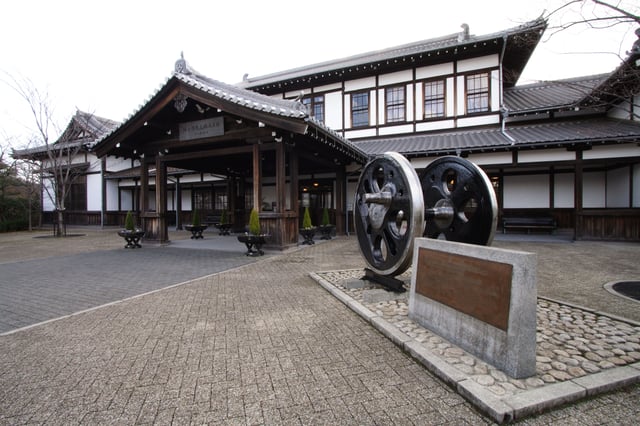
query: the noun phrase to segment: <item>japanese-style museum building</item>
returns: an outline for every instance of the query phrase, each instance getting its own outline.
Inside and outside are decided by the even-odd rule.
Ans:
[[[169,227],[188,223],[195,208],[204,217],[218,217],[225,210],[236,231],[244,230],[251,208],[258,209],[263,231],[271,235],[270,245],[281,248],[296,244],[304,206],[311,209],[314,224],[318,224],[323,208],[328,208],[337,233],[350,232],[354,193],[360,171],[369,159],[390,150],[405,155],[418,170],[443,154],[462,156],[479,165],[490,178],[497,195],[500,217],[512,215],[553,216],[559,228],[573,229],[575,238],[640,241],[640,41],[636,42],[618,68],[607,74],[517,86],[518,79],[546,29],[546,21],[538,19],[517,27],[487,35],[473,36],[465,24],[459,33],[257,77],[230,85],[199,74],[182,58],[176,62],[175,71],[153,96],[121,124],[77,112],[69,127],[83,127],[85,131],[59,140],[60,146],[82,139],[85,147],[77,166],[86,169],[67,214],[70,223],[120,225],[127,210],[135,211],[149,241],[167,242]],[[37,149],[16,152],[17,156],[35,156]],[[44,212],[52,210],[52,204],[44,200]]]

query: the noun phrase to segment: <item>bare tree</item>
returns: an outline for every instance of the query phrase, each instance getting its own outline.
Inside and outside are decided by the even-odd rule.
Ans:
[[[595,87],[589,85],[583,89],[584,96],[575,107],[606,108],[623,108],[624,112],[629,115],[629,119],[640,119],[638,112],[638,102],[640,91],[640,4],[634,1],[574,0],[565,0],[556,8],[544,16],[549,23],[547,30],[547,38],[549,39],[562,32],[579,27],[600,31],[610,30],[617,27],[623,27],[631,30],[635,28],[635,33],[638,38],[632,46],[621,46],[618,52],[590,52],[614,54],[620,59],[620,66]],[[575,83],[570,82],[572,89],[581,90]],[[626,52],[621,55],[620,51]]]
[[[65,141],[63,137],[53,141],[51,137],[52,131],[59,135],[60,129],[54,119],[54,109],[48,93],[40,90],[27,78],[18,79],[10,75],[6,75],[4,82],[16,92],[27,104],[31,113],[35,130],[32,141],[37,147],[21,151],[21,157],[25,159],[36,159],[42,162],[41,172],[42,186],[53,203],[56,211],[55,230],[55,236],[65,236],[65,218],[66,202],[74,182],[84,173],[83,169],[74,165],[74,158],[86,147],[82,140]]]
[[[621,1],[609,2],[601,0],[568,0],[552,11],[545,15],[547,19],[554,18],[569,10],[577,12],[579,19],[565,20],[560,17],[557,23],[549,27],[550,32],[549,36],[576,26],[585,26],[595,29],[606,29],[621,26],[627,26],[630,24],[640,25],[639,6],[635,3],[630,2],[626,3]]]

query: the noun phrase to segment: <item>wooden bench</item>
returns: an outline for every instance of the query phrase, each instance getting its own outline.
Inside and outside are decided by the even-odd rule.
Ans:
[[[546,230],[552,233],[557,229],[557,223],[553,217],[503,217],[502,222],[503,234],[508,229],[526,229],[528,234],[533,230]]]

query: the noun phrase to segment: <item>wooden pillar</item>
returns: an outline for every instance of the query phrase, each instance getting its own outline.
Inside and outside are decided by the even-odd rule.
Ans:
[[[347,184],[346,179],[346,171],[344,165],[336,171],[336,179],[335,210],[335,217],[336,233],[346,233],[345,224],[346,198],[346,188]]]
[[[285,156],[285,150],[282,142],[276,144],[276,149],[275,153],[276,157],[276,198],[276,211],[280,213],[284,213],[286,209],[286,179]]]
[[[261,210],[261,161],[260,146],[258,142],[253,145],[253,206],[259,213]]]
[[[236,209],[237,197],[238,195],[236,189],[237,189],[236,178],[232,176],[227,176],[227,209],[229,220],[232,225],[233,229],[238,229],[238,225],[241,225],[241,221],[236,215]]]
[[[583,200],[583,154],[582,150],[576,150],[576,161],[574,177],[574,240],[582,239],[583,234],[582,212]]]
[[[289,160],[290,182],[291,182],[290,189],[291,210],[296,213],[297,217],[299,210],[299,165],[298,156],[295,150],[292,149],[289,154]]]
[[[183,230],[182,223],[182,189],[180,181],[180,176],[176,176],[176,230]]]
[[[106,215],[107,205],[107,186],[105,176],[106,178],[107,166],[107,158],[106,156],[101,159],[101,227],[105,226]]]
[[[143,157],[141,160],[140,184],[139,201],[139,207],[141,213],[146,213],[148,210],[148,194],[149,190],[148,186],[149,174],[149,165]]]
[[[156,170],[155,185],[156,191],[155,195],[156,201],[156,235],[160,243],[164,243],[168,242],[168,229],[166,213],[167,213],[167,172],[166,163],[162,161],[162,157],[158,155],[155,160]]]

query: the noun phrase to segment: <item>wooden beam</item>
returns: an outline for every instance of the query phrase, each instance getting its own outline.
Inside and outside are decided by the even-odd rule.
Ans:
[[[150,142],[143,146],[144,152],[159,152],[165,149],[170,149],[177,148],[181,149],[192,148],[206,144],[214,144],[223,142],[240,141],[250,139],[264,139],[264,141],[273,139],[271,135],[272,129],[264,128],[245,128],[243,129],[237,129],[226,131],[224,135],[200,139],[196,139],[187,141],[181,141],[176,137]]]
[[[181,91],[190,98],[194,100],[215,108],[218,108],[225,112],[237,115],[243,118],[249,119],[267,124],[280,129],[290,131],[299,134],[305,134],[307,130],[308,126],[302,118],[285,117],[274,114],[268,112],[264,112],[238,104],[234,102],[230,102],[216,96],[208,95],[200,90],[188,86],[184,86]]]
[[[165,161],[174,161],[198,159],[209,157],[216,157],[253,152],[253,147],[249,144],[244,146],[225,148],[213,149],[198,151],[175,154],[166,154],[164,157]]]
[[[96,147],[96,155],[99,157],[109,154],[111,150],[115,147],[117,143],[121,142],[143,126],[144,122],[148,120],[162,110],[166,105],[172,101],[179,92],[179,86],[175,84],[164,89],[168,90],[164,96],[154,102],[150,100],[152,106],[148,108],[144,108],[137,113],[136,116],[131,119],[118,128]],[[148,102],[145,107],[150,106]]]

